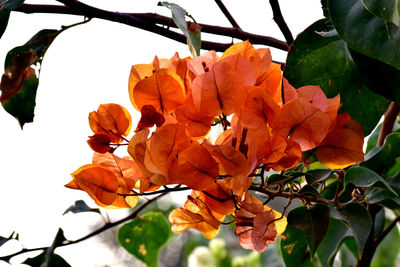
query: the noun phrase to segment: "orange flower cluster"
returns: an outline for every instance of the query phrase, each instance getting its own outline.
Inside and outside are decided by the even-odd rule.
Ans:
[[[169,216],[173,232],[180,233],[191,227],[198,230],[208,239],[216,236],[226,215],[232,215],[236,222],[235,234],[239,235],[239,242],[244,248],[262,251],[282,233],[286,225],[285,217],[266,206],[248,191],[254,178],[262,169],[279,171],[297,166],[302,158],[302,152],[315,149],[318,160],[328,168],[342,168],[363,160],[363,139],[362,128],[345,114],[337,115],[340,104],[340,96],[329,99],[318,86],[306,86],[296,90],[283,78],[280,65],[273,63],[269,49],[256,49],[247,41],[232,45],[220,58],[213,50],[198,57],[181,59],[176,53],[171,59],[155,59],[151,64],[132,65],[129,81],[129,96],[134,107],[141,112],[141,118],[129,143],[128,150],[130,157],[120,158],[112,154],[128,134],[131,127],[131,117],[124,107],[114,104],[104,104],[89,115],[89,122],[94,134],[88,142],[92,149],[96,151],[92,164],[83,166],[72,174],[73,179],[66,187],[84,190],[101,206],[122,208],[135,206],[139,194],[156,190],[161,186],[176,184],[185,185],[193,190],[183,208],[174,209]],[[220,125],[223,131],[213,143],[208,135],[213,125]],[[150,130],[154,125],[155,129],[150,135]]]

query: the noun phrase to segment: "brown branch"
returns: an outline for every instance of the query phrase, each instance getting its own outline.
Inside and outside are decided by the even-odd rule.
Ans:
[[[126,194],[118,193],[119,196],[147,196],[151,195],[164,194],[170,192],[182,191],[191,190],[191,188],[187,187],[182,187],[168,188],[168,187],[162,190],[147,192],[140,193],[134,192],[135,193]]]
[[[129,220],[133,219],[138,216],[139,213],[150,204],[165,195],[169,192],[165,192],[149,200],[136,209],[135,211],[126,217],[114,222],[109,222],[107,223],[102,227],[78,239],[70,241],[69,240],[64,242],[64,243],[57,245],[57,247],[62,247],[67,246],[81,242],[99,234],[109,229]],[[0,257],[0,260],[8,262],[10,261],[10,259],[18,255],[26,253],[35,251],[46,250],[50,248],[51,247],[38,247],[36,248],[29,248],[31,249],[24,248],[21,250],[12,254]]]
[[[242,29],[240,27],[235,20],[226,7],[221,0],[215,0],[216,3],[222,12],[234,28]]]
[[[384,230],[374,241],[376,245],[379,245],[380,243],[387,235],[396,225],[400,220],[400,216],[397,216]]]
[[[387,135],[389,135],[392,131],[395,122],[398,115],[400,111],[400,105],[394,102],[391,102],[391,103],[384,115],[384,120],[382,124],[378,139],[377,146],[382,146]]]
[[[76,15],[85,16],[89,18],[96,18],[124,24],[155,33],[176,41],[186,44],[187,40],[184,35],[169,29],[177,27],[171,18],[152,13],[128,13],[112,12],[96,8],[74,0],[58,0],[66,4],[65,6],[55,5],[46,5],[24,4],[17,8],[15,11],[21,12],[29,14],[36,13],[59,14]],[[235,28],[223,27],[205,24],[199,24],[201,28],[202,32],[244,40],[248,40],[254,44],[259,44],[274,47],[281,50],[288,51],[287,43],[272,37],[254,34]],[[209,41],[202,41],[202,49],[224,52],[232,43],[221,43]]]
[[[278,0],[269,0],[273,13],[273,18],[276,23],[284,36],[286,41],[289,47],[294,41],[294,40],[293,36],[282,15]]]

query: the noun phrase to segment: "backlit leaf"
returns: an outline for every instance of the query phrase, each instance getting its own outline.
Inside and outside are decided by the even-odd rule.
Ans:
[[[280,249],[282,257],[284,262],[287,267],[297,267],[306,259],[307,255],[307,241],[303,234],[301,230],[295,228],[288,225],[285,232],[282,235],[280,242]]]
[[[118,231],[118,240],[121,246],[127,250],[131,254],[143,262],[150,267],[154,267],[158,266],[158,254],[160,247],[166,243],[172,234],[168,222],[162,213],[150,212],[136,218],[130,222],[123,225]]]
[[[362,0],[362,2],[365,8],[370,12],[376,16],[386,21],[389,21],[395,24],[399,27],[400,27],[400,6],[398,1],[396,0]]]

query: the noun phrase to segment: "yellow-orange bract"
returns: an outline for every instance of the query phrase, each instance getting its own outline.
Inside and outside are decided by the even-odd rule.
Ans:
[[[208,239],[217,235],[226,215],[232,215],[236,223],[235,233],[239,238],[240,246],[262,252],[283,233],[287,223],[284,216],[265,205],[248,191],[254,189],[253,182],[259,183],[260,177],[268,170],[281,171],[298,166],[305,151],[316,152],[316,156],[321,163],[330,168],[343,168],[363,160],[363,128],[346,114],[337,115],[340,104],[340,97],[328,98],[318,86],[305,86],[295,90],[283,76],[280,64],[273,63],[269,49],[255,49],[247,40],[233,45],[219,58],[216,52],[210,51],[198,57],[181,59],[177,53],[170,59],[155,58],[151,64],[140,64],[132,66],[129,78],[129,96],[134,108],[141,112],[141,117],[130,140],[125,139],[131,129],[131,118],[126,109],[116,104],[104,104],[89,115],[89,124],[94,133],[88,143],[96,152],[93,158],[93,164],[85,165],[72,174],[73,180],[65,186],[70,188],[84,190],[101,206],[117,208],[127,208],[136,205],[139,195],[163,186],[168,190],[172,190],[169,185],[180,185],[175,190],[192,190],[183,208],[174,209],[169,216],[173,232],[180,233],[189,228],[197,229]],[[219,124],[221,132],[214,143],[208,135],[211,127]],[[128,157],[120,158],[113,154],[114,150],[128,144]]]

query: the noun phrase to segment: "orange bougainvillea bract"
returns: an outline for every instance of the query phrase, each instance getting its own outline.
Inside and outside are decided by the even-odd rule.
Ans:
[[[180,233],[190,228],[198,230],[208,239],[217,235],[227,215],[231,215],[236,223],[235,233],[241,247],[262,252],[282,234],[287,223],[283,215],[267,206],[251,192],[259,180],[268,170],[281,172],[293,168],[300,168],[309,163],[302,160],[304,152],[330,169],[343,168],[362,161],[364,157],[362,127],[346,114],[337,115],[340,107],[340,95],[329,99],[318,86],[306,86],[296,89],[282,76],[280,65],[272,62],[271,54],[268,48],[257,49],[247,41],[232,45],[220,58],[214,50],[194,58],[180,58],[177,53],[170,59],[155,58],[150,64],[139,64],[132,67],[129,78],[129,97],[135,109],[139,111],[135,133],[129,138],[132,121],[127,109],[117,104],[103,104],[89,115],[89,124],[94,134],[89,139],[88,144],[95,152],[92,164],[85,165],[72,173],[73,180],[66,187],[86,191],[98,205],[108,208],[131,208],[138,202],[138,196],[158,190],[192,190],[183,208],[174,209],[169,216],[173,232]],[[114,154],[115,150],[126,145],[129,155],[121,158]]]

